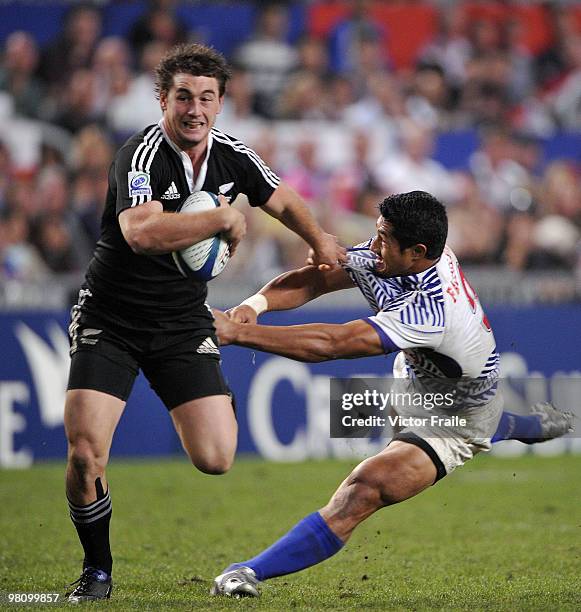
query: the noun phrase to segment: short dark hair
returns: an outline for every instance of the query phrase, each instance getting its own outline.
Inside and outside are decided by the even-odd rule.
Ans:
[[[379,208],[383,218],[392,225],[392,236],[398,241],[401,251],[416,244],[423,244],[427,247],[426,259],[436,259],[441,255],[445,245],[448,229],[447,215],[444,205],[432,195],[423,191],[413,191],[408,193],[394,194],[384,199]]]
[[[174,75],[181,73],[189,74],[195,76],[203,76],[217,78],[220,96],[224,95],[227,81],[231,78],[231,72],[224,56],[214,48],[200,44],[194,43],[177,45],[168,51],[157,66],[155,72],[155,92],[158,99],[161,93],[167,93],[172,86]]]

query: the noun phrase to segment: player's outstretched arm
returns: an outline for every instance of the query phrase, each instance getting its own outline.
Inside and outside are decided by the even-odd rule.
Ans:
[[[125,239],[135,253],[151,255],[162,254],[182,249],[221,232],[231,245],[231,253],[246,233],[246,223],[244,215],[221,200],[221,206],[213,210],[198,212],[191,214],[178,214],[171,212],[164,212],[162,202],[152,201],[121,211],[118,218],[121,230]]]
[[[238,306],[229,310],[227,315],[233,320],[240,323],[255,323],[259,315],[266,311],[287,310],[297,308],[314,299],[327,293],[354,287],[353,282],[343,268],[336,266],[327,270],[322,270],[312,266],[305,267],[284,273],[267,283],[258,293],[245,300]]]
[[[379,336],[373,327],[363,320],[357,320],[342,324],[324,324],[320,323],[291,326],[267,326],[252,324],[239,324],[220,311],[214,310],[217,335],[221,345],[234,344],[268,352],[306,362],[319,362],[338,359],[346,359],[385,354],[385,349]]]
[[[300,236],[310,245],[314,252],[314,264],[325,270],[330,269],[338,263],[343,263],[346,259],[346,249],[339,244],[336,237],[323,231],[301,197],[289,186],[282,181],[268,201],[262,208],[269,214],[280,221],[288,228]]]

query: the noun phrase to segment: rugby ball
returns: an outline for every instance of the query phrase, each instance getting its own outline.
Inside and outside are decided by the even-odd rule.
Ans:
[[[219,275],[224,269],[229,260],[230,255],[228,243],[218,234],[178,251],[171,253],[178,269],[183,276],[199,281],[209,281]],[[182,214],[191,214],[213,209],[220,206],[217,195],[204,191],[200,191],[192,194],[185,200],[178,212]]]

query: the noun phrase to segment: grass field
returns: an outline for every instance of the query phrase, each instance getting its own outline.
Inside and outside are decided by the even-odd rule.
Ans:
[[[196,472],[185,461],[131,462],[112,461],[109,472],[114,511],[112,531],[115,589],[111,601],[90,607],[113,609],[302,610],[371,609],[394,610],[581,610],[581,455],[560,457],[478,458],[419,497],[378,513],[359,528],[347,547],[334,558],[304,572],[266,582],[260,600],[233,600],[208,596],[211,580],[227,563],[245,559],[269,544],[301,518],[321,505],[355,463],[326,461],[301,464],[275,464],[241,459],[227,476],[209,477]],[[0,471],[0,590],[4,595],[0,609],[15,608],[6,602],[6,592],[59,592],[78,575],[81,554],[63,496],[63,465],[49,463],[27,471]]]

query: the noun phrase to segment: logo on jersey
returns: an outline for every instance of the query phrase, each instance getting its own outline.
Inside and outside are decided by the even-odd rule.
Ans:
[[[98,343],[98,338],[93,338],[90,336],[97,336],[102,333],[103,330],[91,328],[86,328],[81,331],[80,336],[81,336],[80,340],[79,340],[81,344],[94,345]]]
[[[174,182],[172,181],[171,185],[169,186],[165,192],[161,197],[161,199],[167,199],[169,200],[174,199],[178,199],[181,197]]]
[[[141,171],[132,171],[128,173],[128,181],[129,197],[142,196],[152,196],[152,190],[150,184],[150,176],[148,173]]]
[[[199,346],[196,352],[200,354],[214,354],[218,355],[220,354],[219,350],[215,344],[211,337],[207,337]]]
[[[218,187],[218,193],[225,196],[228,202],[230,202],[232,197],[231,195],[226,195],[232,188],[234,186],[234,182],[228,182],[230,183],[223,184]]]
[[[98,335],[102,333],[102,330],[98,329],[88,328],[86,328],[82,330],[81,334],[83,337],[92,336]]]

